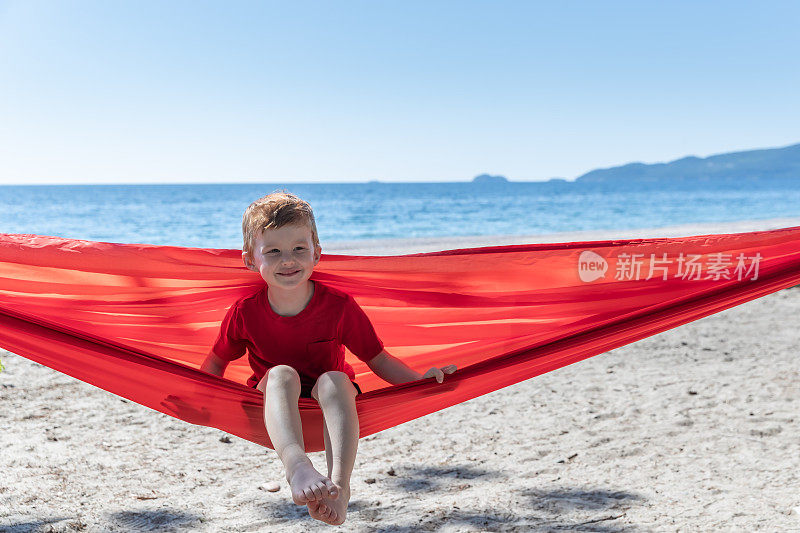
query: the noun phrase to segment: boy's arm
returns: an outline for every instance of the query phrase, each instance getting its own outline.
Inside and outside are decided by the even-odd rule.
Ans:
[[[211,350],[203,362],[200,369],[203,371],[222,377],[226,368],[230,362],[220,358]]]
[[[384,350],[365,364],[379,377],[392,384],[399,384],[422,379],[422,374],[415,371],[396,358],[392,356]]]
[[[379,377],[392,384],[397,384],[424,379],[431,377],[435,377],[437,382],[441,383],[445,374],[453,373],[456,369],[456,365],[449,365],[440,369],[435,367],[424,374],[421,374],[409,367],[399,359],[391,355],[384,350],[365,364]]]

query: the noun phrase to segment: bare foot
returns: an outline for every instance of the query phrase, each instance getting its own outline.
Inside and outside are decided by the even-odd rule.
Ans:
[[[298,505],[303,505],[313,501],[321,501],[325,498],[332,501],[339,497],[339,492],[338,488],[329,478],[322,475],[314,468],[310,460],[300,461],[292,470],[291,478],[287,472],[287,481],[289,482],[294,503]]]
[[[323,497],[321,501],[311,501],[307,503],[309,515],[313,518],[332,525],[339,525],[345,522],[348,504],[350,497],[350,490],[349,486],[341,486],[338,498],[334,499]]]

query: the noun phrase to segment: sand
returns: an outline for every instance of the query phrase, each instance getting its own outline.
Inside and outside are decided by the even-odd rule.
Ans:
[[[362,439],[353,478],[348,520],[340,531],[800,531],[800,287],[788,289]],[[0,531],[316,531],[330,528],[309,518],[304,507],[293,505],[275,452],[214,429],[192,426],[83,383],[8,352],[0,351],[6,370],[0,374]],[[364,254],[421,251],[431,243],[420,242],[418,249],[401,252],[414,242],[392,243],[396,248],[362,249]],[[730,227],[671,229],[686,234],[725,231]],[[766,221],[740,224],[733,230],[760,229]],[[310,455],[319,469],[325,467],[323,452]],[[634,237],[633,232],[608,233],[598,238]],[[266,485],[278,480],[279,492],[267,492]],[[326,253],[357,253],[328,247]],[[455,239],[452,247],[464,247],[468,241]],[[796,220],[773,227],[800,225]]]

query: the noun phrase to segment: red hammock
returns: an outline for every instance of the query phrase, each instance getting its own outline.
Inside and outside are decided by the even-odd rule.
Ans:
[[[381,380],[348,351],[347,357],[364,392],[357,401],[362,437],[785,288],[800,283],[800,226],[772,231],[691,237],[501,246],[395,256],[323,255],[312,277],[352,294],[370,317],[387,350],[418,370],[454,363],[460,368],[440,385],[434,379],[391,386]],[[13,352],[125,398],[191,423],[214,427],[271,448],[263,422],[261,393],[243,385],[250,373],[245,357],[231,363],[223,379],[198,370],[213,341],[225,311],[233,301],[262,287],[263,279],[243,267],[239,250],[206,249],[104,243],[43,236],[0,234],[0,346]],[[299,400],[307,451],[323,450],[321,410],[313,399]]]

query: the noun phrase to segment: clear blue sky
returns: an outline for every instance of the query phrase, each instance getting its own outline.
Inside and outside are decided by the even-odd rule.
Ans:
[[[466,180],[481,172],[504,174],[514,181],[576,176],[589,170],[636,161],[653,162],[753,148],[781,146],[800,142],[800,2],[545,2],[396,1],[254,2],[143,1],[51,2],[0,0],[0,183],[198,182],[439,181]]]

